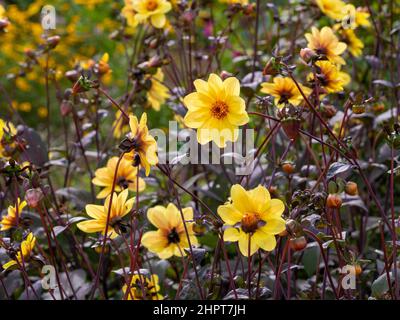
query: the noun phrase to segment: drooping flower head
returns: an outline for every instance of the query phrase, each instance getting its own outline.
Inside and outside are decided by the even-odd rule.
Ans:
[[[128,199],[128,189],[124,189],[118,196],[115,192],[111,203],[111,195],[108,196],[105,201],[103,206],[91,204],[86,205],[86,213],[93,219],[91,219],[77,223],[77,227],[84,232],[89,233],[101,232],[102,236],[106,233],[108,213],[111,204],[110,214],[107,232],[108,236],[112,239],[116,238],[120,232],[122,218],[128,214],[132,210],[135,198]]]
[[[346,3],[340,0],[316,0],[316,3],[322,12],[329,17],[336,20],[341,20],[345,14],[345,9]]]
[[[132,277],[131,282],[130,289],[130,293],[128,293],[127,298],[129,300],[163,300],[163,296],[159,293],[160,289],[158,275],[153,274],[148,277],[142,274],[135,273]],[[128,286],[125,284],[122,289],[125,297],[127,289],[128,291]]]
[[[148,210],[147,215],[148,220],[159,230],[155,231],[150,231],[145,233],[142,238],[142,244],[150,251],[157,254],[162,259],[167,259],[173,256],[180,256],[185,255],[184,249],[189,248],[189,244],[185,230],[184,223],[186,224],[190,241],[192,245],[197,245],[198,242],[193,230],[193,209],[189,207],[182,209],[185,222],[183,222],[179,209],[174,204],[170,203],[167,207],[157,206]]]
[[[231,187],[231,202],[218,207],[218,213],[224,222],[225,231],[223,237],[224,241],[234,242],[238,241],[240,252],[245,256],[253,255],[259,248],[268,251],[272,251],[276,245],[275,235],[285,230],[285,221],[282,217],[285,207],[283,202],[278,199],[271,199],[270,194],[266,188],[261,185],[254,189],[247,191],[240,185],[238,184]]]
[[[200,79],[193,81],[197,92],[191,93],[184,98],[184,104],[189,109],[184,119],[185,126],[197,129],[197,139],[200,144],[205,144],[210,141],[214,141],[218,147],[222,148],[226,146],[226,141],[236,141],[238,137],[238,126],[248,123],[249,118],[245,109],[245,102],[240,96],[240,85],[239,80],[234,77],[229,77],[223,81],[217,74],[211,74],[207,82]]]
[[[132,0],[132,7],[136,12],[135,19],[138,23],[142,23],[149,20],[152,26],[156,28],[163,28],[166,24],[166,13],[170,11],[172,7],[170,2],[166,0]]]
[[[285,106],[285,104],[289,103],[297,107],[304,99],[296,85],[292,79],[288,77],[276,77],[273,79],[273,83],[262,83],[261,85],[262,87],[261,92],[273,96],[275,101],[275,105],[281,108]],[[303,92],[307,97],[311,94],[311,89],[301,85],[300,86]]]
[[[127,148],[128,153],[126,153],[124,157],[129,160],[132,161],[135,166],[141,165],[145,170],[147,177],[150,172],[150,167],[155,165],[158,163],[157,148],[157,144],[154,138],[149,134],[147,124],[147,117],[146,113],[143,113],[139,123],[136,116],[129,116],[129,120],[130,132],[128,135]]]
[[[316,65],[317,69],[316,75],[320,85],[329,93],[334,93],[343,91],[345,86],[350,82],[350,77],[347,73],[340,71],[340,69],[329,61],[317,61],[315,65]],[[308,76],[309,81],[314,81],[314,74],[310,73]]]
[[[332,29],[328,27],[324,27],[320,30],[314,27],[312,29],[312,33],[307,33],[305,36],[308,42],[308,48],[315,51],[317,54],[327,58],[329,60],[334,63],[343,65],[346,64],[344,60],[340,55],[346,50],[347,46],[344,42],[340,42],[334,33]]]
[[[18,251],[16,256],[16,260],[11,260],[2,266],[4,270],[7,270],[11,268],[18,267],[26,264],[30,259],[35,246],[36,240],[35,235],[34,237],[33,233],[29,233],[25,240],[23,240],[20,246],[20,250]]]
[[[145,188],[145,181],[141,178],[137,177],[138,172],[138,168],[133,166],[131,161],[123,157],[119,163],[117,172],[116,177],[116,184],[114,190],[115,192],[119,192],[126,189],[136,192],[137,190],[137,181],[139,181],[139,186],[138,191],[143,191]],[[115,172],[119,158],[117,157],[113,157],[107,161],[107,167],[100,168],[96,170],[92,183],[103,188],[97,196],[98,200],[104,198],[111,194]]]
[[[151,87],[147,93],[147,98],[151,106],[154,110],[158,111],[160,110],[160,106],[164,103],[169,96],[168,89],[164,84],[163,86],[164,75],[160,67],[157,71],[157,73],[150,78],[151,83]]]
[[[7,215],[3,217],[1,221],[0,220],[1,227],[0,231],[5,231],[18,226],[19,222],[19,219],[21,215],[22,211],[27,204],[26,201],[20,201],[19,197],[15,206],[9,206],[8,208]]]

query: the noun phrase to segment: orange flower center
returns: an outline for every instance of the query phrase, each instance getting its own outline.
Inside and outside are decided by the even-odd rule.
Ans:
[[[158,2],[154,0],[149,0],[147,3],[146,7],[148,11],[155,11],[153,10],[157,9],[158,5]]]
[[[227,104],[225,102],[221,101],[217,101],[212,105],[211,109],[211,113],[214,118],[218,119],[222,119],[226,117],[228,113],[229,109]]]
[[[258,228],[260,220],[261,221],[257,213],[246,213],[242,219],[241,222],[241,227],[244,232],[249,233],[254,233]]]

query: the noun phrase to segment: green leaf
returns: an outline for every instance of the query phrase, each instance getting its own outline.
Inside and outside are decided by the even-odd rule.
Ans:
[[[314,274],[315,274],[318,261],[320,254],[320,250],[318,244],[314,242],[309,245],[304,252],[302,261],[304,266],[304,269],[309,277],[310,277]]]

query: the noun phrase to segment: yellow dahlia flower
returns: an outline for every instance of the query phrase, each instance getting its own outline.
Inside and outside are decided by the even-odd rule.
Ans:
[[[308,48],[315,51],[317,54],[325,56],[329,60],[334,63],[340,64],[342,65],[346,64],[344,60],[340,55],[346,50],[347,46],[344,42],[340,42],[334,33],[332,29],[328,27],[324,27],[320,30],[314,27],[312,29],[312,33],[307,33],[305,36],[308,42]]]
[[[92,219],[81,222],[77,224],[77,227],[84,232],[89,233],[101,232],[104,236],[106,231],[108,212],[111,204],[109,222],[107,232],[108,235],[112,240],[118,236],[122,218],[132,210],[135,198],[128,199],[128,189],[126,189],[118,195],[114,193],[112,201],[110,205],[111,195],[108,196],[105,201],[103,206],[91,204],[85,206],[86,212]]]
[[[189,247],[189,243],[185,232],[184,223],[186,224],[191,244],[196,246],[198,243],[197,239],[194,233],[193,228],[194,222],[192,222],[193,218],[193,210],[191,207],[183,208],[182,210],[185,222],[183,222],[179,209],[174,204],[170,203],[167,207],[157,206],[148,210],[147,215],[148,220],[159,230],[155,231],[150,231],[145,233],[142,238],[142,244],[150,251],[157,254],[160,259],[168,259],[174,255],[179,257],[185,254],[184,249]]]
[[[160,289],[158,275],[153,274],[149,277],[144,276],[143,274],[139,275],[137,273],[132,276],[130,288],[130,292],[127,296],[127,300],[163,300],[163,296],[159,293]],[[128,286],[125,284],[122,289],[125,297],[127,289],[128,291]],[[142,292],[144,288],[145,292]]]
[[[164,85],[162,83],[164,79],[164,75],[161,69],[158,69],[156,74],[151,77],[151,85],[150,89],[147,93],[147,98],[150,104],[154,110],[159,111],[161,106],[166,100],[169,97],[168,88]]]
[[[163,28],[166,24],[166,18],[165,14],[170,11],[172,7],[171,3],[166,0],[132,0],[132,7],[136,12],[135,19],[138,23],[142,23],[146,21],[146,20],[150,20],[150,23],[156,28]]]
[[[132,165],[132,162],[123,157],[119,163],[116,178],[115,192],[119,192],[126,189],[136,192],[137,190],[137,179],[138,169]],[[117,157],[113,157],[107,161],[107,167],[100,168],[96,170],[92,183],[103,188],[97,196],[98,200],[104,198],[111,194],[115,171],[119,158]],[[138,190],[143,191],[146,185],[144,180],[141,178],[139,178],[139,186]]]
[[[275,235],[285,230],[285,221],[282,217],[285,207],[283,202],[278,199],[271,199],[270,194],[266,188],[261,185],[247,192],[241,185],[237,184],[232,186],[231,191],[231,202],[218,207],[218,213],[224,222],[225,229],[223,236],[224,241],[233,242],[238,241],[240,252],[245,256],[253,255],[259,248],[268,251],[272,251],[276,246],[276,242]]]
[[[351,29],[342,29],[339,31],[343,39],[343,41],[347,44],[349,51],[353,56],[357,57],[361,56],[364,45],[362,41],[356,36],[355,32]]]
[[[138,25],[138,21],[135,19],[135,15],[136,13],[133,7],[133,0],[125,0],[124,2],[125,4],[123,8],[122,9],[121,14],[126,20],[128,26],[132,28],[134,28]]]
[[[317,61],[316,65],[318,69],[316,75],[319,82],[324,89],[329,93],[333,93],[343,91],[345,86],[351,81],[350,77],[347,73],[340,71],[340,69],[329,61]],[[308,79],[312,82],[314,78],[314,76],[311,72],[308,76]]]
[[[20,250],[18,251],[16,256],[16,260],[11,260],[2,266],[4,270],[7,270],[13,267],[17,267],[20,265],[26,264],[29,261],[34,248],[35,247],[36,239],[33,234],[34,233],[29,233],[25,240],[23,240],[20,246]]]
[[[371,26],[371,22],[369,21],[370,15],[370,14],[368,11],[368,9],[362,7],[358,7],[356,10],[355,17],[355,22],[357,26],[369,27]]]
[[[346,4],[343,1],[339,0],[316,0],[316,3],[322,12],[327,16],[331,18],[336,20],[340,20],[344,17],[345,13],[345,8]]]
[[[137,117],[131,115],[129,118],[129,124],[131,132],[128,135],[128,139],[131,143],[130,152],[124,155],[124,157],[129,160],[133,161],[134,165],[141,165],[145,170],[147,177],[150,172],[150,166],[158,164],[157,148],[157,144],[154,138],[148,132],[147,121],[147,117],[146,113],[143,113],[139,124]]]
[[[207,82],[200,79],[193,81],[197,92],[191,93],[184,98],[184,104],[189,109],[184,119],[185,126],[197,129],[197,138],[200,144],[205,144],[212,140],[221,148],[225,147],[227,141],[236,141],[238,137],[238,126],[248,123],[249,119],[245,106],[245,102],[240,96],[240,84],[238,79],[234,77],[230,77],[223,81],[220,77],[215,74],[211,74]]]
[[[19,218],[21,215],[22,211],[27,204],[26,201],[21,202],[19,197],[15,206],[9,206],[8,208],[7,215],[3,217],[1,221],[0,220],[1,227],[0,231],[5,231],[18,226],[19,222]]]
[[[292,79],[288,77],[276,77],[273,79],[273,83],[262,83],[261,85],[262,87],[261,92],[273,96],[275,99],[275,105],[281,108],[285,106],[285,104],[289,103],[295,106],[299,105],[303,101],[303,97],[300,92],[296,85]],[[306,96],[310,95],[312,91],[311,89],[300,85],[303,92]]]

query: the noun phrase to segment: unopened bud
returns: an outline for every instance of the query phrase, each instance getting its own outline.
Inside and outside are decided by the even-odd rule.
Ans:
[[[345,192],[349,195],[354,196],[358,195],[358,187],[356,183],[351,181],[349,181],[348,183],[347,181],[345,188]]]
[[[79,73],[75,70],[70,70],[65,73],[65,77],[72,82],[76,82],[79,78]]]
[[[62,116],[64,117],[68,115],[69,115],[72,110],[72,107],[69,101],[67,100],[63,100],[60,106],[60,111]]]
[[[317,56],[317,54],[312,49],[306,48],[304,48],[300,50],[300,56],[304,62],[305,61],[307,63]]]
[[[43,193],[40,188],[36,188],[34,189],[30,189],[26,191],[25,198],[26,203],[27,201],[28,206],[32,208],[36,208],[42,199],[43,197]]]
[[[342,200],[340,196],[337,194],[329,194],[326,201],[326,204],[328,208],[340,208],[342,204]]]
[[[224,80],[228,78],[233,76],[232,74],[224,70],[222,72],[221,70],[220,76],[222,80]]]
[[[46,41],[47,44],[50,49],[54,49],[58,44],[60,41],[60,36],[55,35],[57,36],[52,36],[47,38]]]
[[[294,238],[290,239],[289,241],[289,245],[292,250],[296,251],[300,251],[304,249],[307,245],[307,241],[305,237],[304,236],[300,236],[302,237]]]
[[[293,164],[289,162],[287,162],[282,164],[282,169],[285,173],[289,175],[293,173],[295,170],[295,168]]]
[[[6,19],[0,19],[0,31],[2,31],[6,29],[10,24],[10,22]]]

